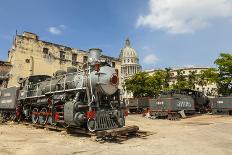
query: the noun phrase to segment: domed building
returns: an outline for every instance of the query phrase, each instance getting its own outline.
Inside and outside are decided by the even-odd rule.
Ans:
[[[122,48],[120,53],[119,58],[121,61],[121,74],[123,78],[128,77],[135,74],[136,73],[140,71],[141,71],[141,66],[139,64],[139,59],[137,54],[135,50],[131,47],[129,39],[126,39],[125,43],[124,48]]]
[[[141,71],[141,67],[139,63],[139,59],[136,50],[131,47],[129,39],[126,39],[124,47],[122,48],[120,53],[119,58],[121,62],[121,77],[122,85],[125,81],[125,79],[129,78],[133,75]],[[131,92],[127,92],[125,89],[121,88],[122,99],[124,100],[127,105],[129,103],[129,98],[133,98],[133,94]]]

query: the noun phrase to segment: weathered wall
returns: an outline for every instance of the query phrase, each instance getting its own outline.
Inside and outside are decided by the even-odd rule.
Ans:
[[[65,71],[67,67],[74,66],[81,69],[82,68],[88,54],[87,52],[73,48],[65,46],[47,42],[39,40],[38,36],[35,34],[27,32],[24,32],[23,35],[17,35],[11,49],[9,53],[9,61],[12,64],[11,75],[8,86],[13,86],[19,84],[17,82],[18,78],[22,78],[26,77],[30,75],[53,75],[54,72],[61,69]],[[110,60],[115,62],[117,70],[121,68],[120,62],[116,59],[112,59]],[[61,51],[65,53],[65,58],[63,58],[59,55]],[[77,55],[76,62],[72,61],[75,53]],[[44,50],[48,48],[48,51]]]
[[[9,77],[10,76],[9,73],[11,69],[11,66],[9,62],[6,62],[0,61],[0,88],[6,88],[8,83]]]

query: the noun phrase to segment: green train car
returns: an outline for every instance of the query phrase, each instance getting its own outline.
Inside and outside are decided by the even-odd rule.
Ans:
[[[139,98],[133,98],[129,100],[129,104],[127,106],[128,111],[131,113],[141,113],[149,107],[149,97],[143,97]]]
[[[181,90],[173,90],[165,92],[164,92],[159,96],[157,98],[149,99],[149,113],[152,117],[159,118],[166,118],[170,120],[173,120],[181,118],[181,112],[184,112],[184,115],[193,115],[196,113],[202,113],[207,112],[210,106],[209,105],[209,99],[201,92],[185,89]]]
[[[221,97],[211,98],[210,100],[212,112],[214,114],[227,114],[232,115],[232,96],[223,96],[225,97]]]

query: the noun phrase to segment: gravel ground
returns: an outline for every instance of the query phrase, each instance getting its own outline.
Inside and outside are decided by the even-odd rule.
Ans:
[[[109,142],[101,143],[92,141],[91,138],[83,136],[84,135],[76,136],[68,135],[62,132],[51,131],[43,129],[38,129],[22,125],[11,123],[7,125],[0,125],[0,155],[41,155],[45,154],[50,155],[70,155],[81,154],[86,155],[116,154],[123,155],[127,154],[140,155],[174,155],[178,154],[182,155],[191,154],[203,155],[208,154],[213,155],[211,154],[221,155],[225,154],[232,155],[232,116],[220,116],[204,115],[186,119],[179,121],[157,120],[153,120],[145,118],[139,115],[131,115],[127,117],[127,125],[138,125],[142,131],[143,130],[152,132],[154,134],[144,138],[132,138],[119,143],[115,142]]]

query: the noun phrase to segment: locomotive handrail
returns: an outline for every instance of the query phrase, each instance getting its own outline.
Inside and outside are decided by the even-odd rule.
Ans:
[[[79,72],[67,73],[67,74],[54,77],[51,77],[49,83],[46,87],[48,86],[49,88],[49,92],[44,93],[46,94],[56,92],[70,91],[74,90],[85,89],[84,84],[84,79],[82,76],[81,83],[83,84],[81,88],[78,88],[78,85],[76,85],[73,87],[68,88],[65,86],[69,86],[67,84],[75,82],[76,81],[72,78],[71,80],[68,80],[68,75],[80,75],[84,72],[80,71],[77,71]],[[44,96],[43,94],[42,96],[42,91],[39,87],[43,81],[42,81],[35,84],[31,84],[25,85],[26,90],[22,90],[22,92],[25,94],[20,98],[24,98],[37,97]],[[52,91],[52,87],[56,85],[58,85],[62,87],[61,89],[55,90],[57,89],[53,90]],[[61,82],[53,83],[52,82],[53,80],[58,78],[62,78],[59,81]],[[61,80],[63,79],[64,81]]]

